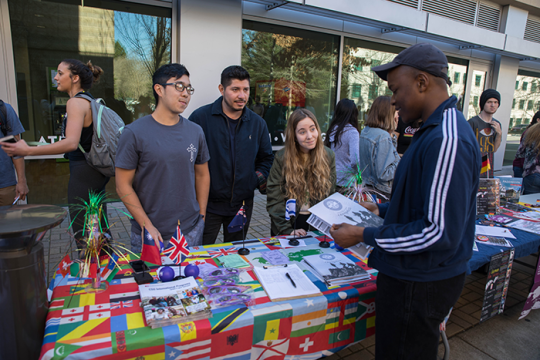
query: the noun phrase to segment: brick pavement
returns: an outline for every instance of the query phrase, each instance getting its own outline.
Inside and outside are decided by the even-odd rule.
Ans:
[[[461,296],[455,306],[447,326],[447,334],[449,338],[465,331],[479,324],[480,310],[482,306],[484,289],[486,282],[486,275],[474,272],[466,278],[466,284]],[[68,228],[69,224],[67,218],[60,226],[49,231],[43,239],[45,252],[46,267],[48,271],[48,282],[54,273],[59,261],[64,257],[66,253],[70,252],[72,257],[76,256],[73,240]],[[522,306],[527,296],[533,278],[534,270],[515,263],[512,272],[506,304],[506,309],[516,306]],[[254,207],[250,228],[247,234],[247,239],[270,237],[270,219],[266,209],[266,196],[256,192]],[[114,239],[129,248],[130,222],[122,202],[109,204],[108,209],[109,220],[112,224],[111,229]],[[341,351],[325,359],[334,360],[342,359],[353,360],[374,359],[375,349],[375,336],[372,336]],[[217,242],[222,242],[222,231]],[[529,259],[532,264],[535,260]]]

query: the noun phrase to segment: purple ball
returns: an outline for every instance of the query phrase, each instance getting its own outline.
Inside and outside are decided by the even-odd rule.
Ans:
[[[199,268],[197,265],[193,264],[189,264],[185,267],[184,272],[184,273],[186,277],[193,276],[195,279],[199,274]]]
[[[174,271],[171,267],[167,266],[166,266],[159,268],[159,274],[158,272],[159,279],[163,282],[168,282],[173,280],[175,276],[175,272]]]

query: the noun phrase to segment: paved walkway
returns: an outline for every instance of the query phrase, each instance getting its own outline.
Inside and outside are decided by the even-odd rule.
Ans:
[[[540,311],[533,311],[526,320],[517,321],[517,316],[522,308],[532,282],[534,269],[514,263],[504,314],[479,325],[479,321],[487,275],[475,272],[467,277],[465,287],[453,311],[448,323],[447,334],[450,340],[452,354],[450,359],[492,359],[503,360],[540,359]],[[72,238],[68,228],[69,224],[67,218],[60,226],[49,231],[44,238],[45,256],[49,282],[60,260],[69,252],[75,256]],[[107,207],[113,238],[129,248],[130,223],[123,203],[113,203]],[[256,192],[253,215],[247,238],[261,238],[270,236],[270,219],[266,209],[266,197]],[[350,360],[374,359],[375,335],[331,356],[329,360],[345,359]],[[532,265],[536,265],[536,258],[531,256],[521,259]],[[520,340],[515,339],[515,334],[522,334]],[[217,240],[222,242],[222,232]],[[485,332],[486,339],[481,338]]]

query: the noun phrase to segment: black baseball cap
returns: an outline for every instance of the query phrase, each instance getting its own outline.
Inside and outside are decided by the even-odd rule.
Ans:
[[[403,65],[409,66],[428,73],[434,76],[442,78],[446,81],[448,85],[452,84],[447,75],[448,67],[448,62],[446,57],[443,52],[433,45],[428,43],[418,43],[402,51],[396,56],[392,62],[380,66],[374,67],[371,69],[382,79],[386,81],[388,72],[397,67]]]

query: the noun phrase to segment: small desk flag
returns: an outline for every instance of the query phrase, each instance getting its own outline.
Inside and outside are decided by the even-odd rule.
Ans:
[[[286,220],[290,220],[291,215],[292,216],[296,216],[296,200],[294,199],[290,199],[286,201],[285,218]]]
[[[161,257],[160,255],[164,244],[160,241],[155,241],[146,229],[144,227],[143,232],[143,244],[142,249],[141,260],[152,263],[158,265],[162,265]]]
[[[490,170],[491,168],[489,158],[487,153],[486,155],[482,156],[482,163],[481,174],[482,174]]]
[[[246,222],[246,217],[244,209],[244,205],[243,204],[233,219],[228,226],[228,230],[230,233],[235,232],[242,230]]]
[[[178,226],[175,235],[172,236],[167,247],[163,252],[164,255],[168,256],[170,260],[172,260],[176,264],[181,264],[190,253],[187,241],[186,241],[185,237],[182,233],[179,224]]]

